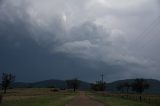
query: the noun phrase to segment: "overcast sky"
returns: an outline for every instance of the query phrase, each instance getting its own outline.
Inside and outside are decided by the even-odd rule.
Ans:
[[[17,77],[17,81],[37,81],[47,79],[68,79],[76,77],[82,80],[90,81],[91,82],[99,79],[101,73],[104,73],[107,82],[123,79],[143,77],[144,78],[149,78],[160,79],[160,47],[159,49],[160,41],[160,1],[158,0],[1,0],[0,3],[0,73],[7,72],[14,73]]]

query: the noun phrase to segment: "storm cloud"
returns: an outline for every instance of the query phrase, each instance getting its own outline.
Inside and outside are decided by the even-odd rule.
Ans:
[[[45,55],[48,60],[49,65],[44,65],[43,69],[50,73],[57,73],[57,70],[61,70],[59,74],[63,73],[63,77],[68,74],[66,78],[78,76],[80,78],[92,81],[96,75],[102,73],[106,74],[106,80],[112,80],[138,77],[153,78],[158,78],[160,73],[159,70],[159,64],[160,60],[159,55],[160,51],[158,47],[159,43],[160,12],[160,5],[158,0],[120,0],[122,1],[114,0],[65,0],[2,0],[0,7],[0,38],[3,39],[2,45],[0,49],[2,51],[10,46],[13,51],[21,52],[23,47],[26,51],[34,51],[28,54],[30,57],[34,57],[34,53],[37,49],[44,52]],[[51,64],[53,60],[58,61],[59,59],[63,61],[64,56],[64,61],[68,61],[70,63],[63,63],[63,65],[68,64],[67,71],[66,68],[61,69],[56,67],[58,63]],[[29,73],[33,71],[43,73],[46,71],[32,68],[25,71]],[[69,61],[77,61],[77,67],[72,68],[72,62]],[[94,72],[94,77],[87,78],[88,74]],[[74,71],[80,73],[73,76]],[[38,64],[37,61],[33,61],[33,64]],[[58,56],[55,60],[50,58]],[[17,48],[21,48],[19,51],[17,51]],[[40,54],[38,51],[35,55]],[[2,64],[5,61],[1,60]],[[49,55],[50,59],[46,55]],[[84,74],[86,78],[83,78]],[[29,47],[25,45],[30,45]],[[33,42],[35,43],[28,43]]]

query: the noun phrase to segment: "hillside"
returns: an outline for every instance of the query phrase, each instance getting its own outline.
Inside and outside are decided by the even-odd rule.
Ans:
[[[145,79],[145,80],[150,86],[151,87],[147,90],[145,90],[145,93],[153,93],[160,94],[160,81],[159,80],[151,79]],[[107,90],[111,92],[118,92],[116,87],[121,84],[126,82],[131,83],[135,82],[134,81],[134,79],[127,79],[125,80],[121,80],[110,83],[107,84]]]
[[[17,82],[16,82],[12,85],[17,88],[39,88],[54,87],[63,89],[67,88],[67,85],[65,81],[64,80],[60,80],[50,79],[52,80],[47,80],[36,82],[31,83]],[[89,90],[90,86],[90,83],[89,83],[82,81],[81,81],[79,89],[82,90]]]

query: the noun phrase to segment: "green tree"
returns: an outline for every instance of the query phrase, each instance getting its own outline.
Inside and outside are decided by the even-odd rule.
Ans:
[[[120,91],[122,94],[124,90],[124,84],[120,83],[122,84],[120,84],[116,87],[118,91]]]
[[[141,95],[144,91],[144,90],[149,88],[150,87],[148,83],[143,79],[135,79],[134,83],[132,85],[132,90],[140,94],[140,102],[142,98],[141,99]]]
[[[96,91],[105,91],[106,87],[106,83],[101,81],[96,81],[96,83],[95,84],[91,84],[91,89],[95,90]]]
[[[131,86],[127,81],[126,83],[125,81],[124,86],[126,89],[127,95]]]
[[[12,82],[15,80],[15,76],[11,74],[5,73],[3,73],[2,78],[2,88],[4,91],[5,94],[6,92],[8,87],[10,87]]]
[[[73,89],[74,91],[74,92],[79,88],[80,84],[81,81],[76,78],[70,80],[66,80],[67,85],[69,89]]]

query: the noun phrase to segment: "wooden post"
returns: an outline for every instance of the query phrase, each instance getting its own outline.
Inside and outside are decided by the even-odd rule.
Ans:
[[[2,104],[2,100],[3,96],[1,94],[0,96],[0,104]]]
[[[142,102],[142,96],[140,94],[140,98],[139,96],[140,99],[140,102]]]

